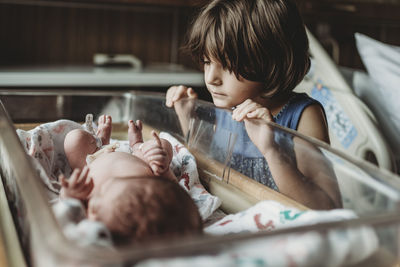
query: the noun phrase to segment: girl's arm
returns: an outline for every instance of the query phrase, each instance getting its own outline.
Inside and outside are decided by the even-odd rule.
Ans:
[[[319,150],[319,149],[307,142],[299,138],[294,139],[297,164],[302,173],[311,178],[318,187],[330,197],[335,207],[342,207],[340,192],[335,174],[330,164]],[[313,137],[322,141],[330,145],[328,127],[326,118],[321,106],[315,104],[307,107],[303,112],[298,125],[297,131],[307,136]],[[310,162],[315,162],[311,164]]]
[[[194,100],[198,98],[197,94],[191,87],[187,87],[182,85],[178,86],[172,86],[167,90],[166,97],[166,107],[174,107],[176,113],[178,117],[182,130],[185,137],[189,129],[190,114],[191,114],[194,107]]]
[[[277,144],[274,139],[274,129],[267,123],[273,121],[272,115],[268,109],[250,100],[245,100],[244,105],[233,111],[233,119],[239,120],[244,120],[247,132],[250,138],[264,156],[269,166],[271,173],[280,192],[309,207],[315,209],[328,209],[341,207],[340,196],[336,179],[331,168],[325,161],[321,152],[309,143],[299,138],[294,137],[295,162],[286,151]],[[304,112],[301,118],[299,128],[306,134],[321,140],[325,135],[325,141],[329,141],[327,133],[327,129],[324,125],[325,121],[323,114],[319,116],[315,107],[310,106]]]

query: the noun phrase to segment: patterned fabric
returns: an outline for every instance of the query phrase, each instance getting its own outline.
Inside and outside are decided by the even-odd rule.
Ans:
[[[180,185],[187,191],[194,201],[198,208],[201,216],[204,220],[208,218],[221,204],[221,200],[216,196],[211,195],[203,186],[200,182],[198,173],[197,169],[197,165],[194,157],[187,148],[171,135],[165,132],[161,132],[160,137],[168,140],[171,144],[173,148],[173,159],[170,166],[174,173],[178,179]]]
[[[226,143],[226,131],[236,134],[236,141],[230,161],[230,166],[237,171],[279,192],[279,190],[270,172],[268,164],[262,154],[252,142],[248,136],[243,122],[239,123],[232,120],[229,113],[221,110],[216,110],[215,118],[217,126],[211,148],[213,153],[218,161],[225,162],[228,149]],[[297,130],[298,124],[302,113],[307,106],[314,104],[318,104],[323,108],[321,104],[304,93],[293,93],[293,95],[286,104],[274,118],[275,122],[285,127]],[[284,151],[293,151],[293,144],[292,139],[283,133],[277,131],[275,134],[275,141],[279,146],[284,147]],[[288,155],[295,162],[295,156],[293,152]]]
[[[75,122],[68,120],[59,120],[54,122],[42,124],[29,131],[17,129],[17,134],[27,154],[31,156],[34,160],[32,160],[33,165],[48,190],[48,194],[50,198],[55,198],[57,195],[60,188],[60,185],[58,181],[58,176],[62,173],[68,177],[71,173],[71,169],[66,158],[64,150],[64,140],[67,133],[72,130],[77,129],[84,129],[83,126]]]
[[[237,242],[230,242],[226,247],[209,254],[197,256],[183,257],[168,259],[151,259],[140,263],[134,266],[146,267],[193,266],[231,266],[235,267],[262,266],[286,266],[290,267],[301,266],[351,266],[366,259],[379,248],[379,240],[373,229],[367,226],[354,228],[346,227],[329,229],[322,231],[304,231],[287,234],[282,234]],[[232,233],[257,232],[269,232],[274,230],[305,225],[311,225],[325,222],[347,220],[357,217],[353,211],[341,209],[326,211],[302,211],[286,206],[274,201],[263,201],[250,208],[237,214],[228,215],[205,229],[206,233],[210,235],[224,235]]]

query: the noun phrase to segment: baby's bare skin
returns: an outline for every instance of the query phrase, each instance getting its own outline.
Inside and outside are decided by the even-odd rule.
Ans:
[[[94,188],[95,188],[103,183],[108,179],[112,179],[116,177],[120,178],[127,177],[133,177],[154,176],[154,175],[149,165],[145,161],[138,157],[134,155],[124,152],[111,152],[109,153],[105,153],[101,155],[89,165],[89,176],[92,177],[94,184]]]
[[[68,181],[64,176],[60,176],[60,181],[62,186],[61,197],[72,197],[87,201],[97,192],[99,187],[110,179],[127,177],[162,176],[173,181],[177,181],[176,177],[170,169],[169,165],[172,159],[172,147],[168,141],[160,138],[153,130],[152,134],[154,139],[143,142],[142,131],[142,123],[139,121],[133,122],[131,119],[128,123],[128,138],[132,153],[120,152],[110,150],[106,150],[86,166],[86,156],[97,151],[95,143],[95,138],[88,133],[82,130],[72,131],[67,135],[64,148],[69,162],[74,171]],[[109,144],[112,128],[112,121],[110,116],[103,115],[99,117],[98,124],[97,137],[101,139],[103,144]]]

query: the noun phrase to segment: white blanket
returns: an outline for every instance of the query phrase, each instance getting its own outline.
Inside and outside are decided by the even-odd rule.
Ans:
[[[282,235],[251,240],[239,243],[225,244],[227,248],[221,251],[215,251],[210,255],[205,255],[193,257],[143,261],[138,266],[216,266],[321,266],[339,266],[355,264],[367,258],[378,248],[378,239],[373,229],[367,227],[351,228],[329,230],[324,232],[311,231],[299,233]],[[311,225],[324,222],[356,218],[354,212],[347,210],[315,211],[311,210],[303,211],[288,207],[274,201],[263,201],[250,208],[239,213],[226,216],[212,225],[204,229],[206,233],[214,235],[223,235],[231,233],[236,233],[266,231],[273,231],[279,229],[304,225]]]

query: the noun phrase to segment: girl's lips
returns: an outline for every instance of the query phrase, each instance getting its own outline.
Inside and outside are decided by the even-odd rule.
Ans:
[[[225,96],[225,94],[220,93],[212,91],[211,92],[212,95],[221,96]]]

